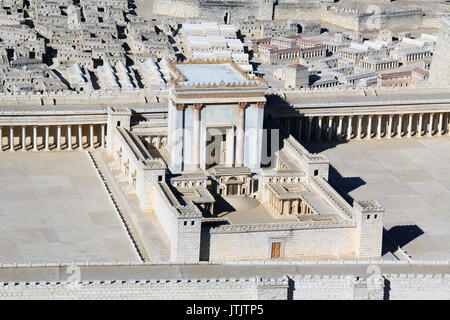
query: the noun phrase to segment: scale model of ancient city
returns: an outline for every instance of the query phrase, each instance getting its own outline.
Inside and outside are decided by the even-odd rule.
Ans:
[[[0,299],[450,299],[450,1],[324,0],[0,0]]]

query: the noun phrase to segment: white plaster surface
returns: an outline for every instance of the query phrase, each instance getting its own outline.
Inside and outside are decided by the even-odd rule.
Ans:
[[[342,177],[337,179],[342,182],[347,181],[350,185],[340,187],[351,189],[349,195],[356,200],[369,199],[375,199],[385,206],[384,227],[393,238],[398,241],[411,257],[415,259],[450,259],[450,138],[422,138],[416,139],[357,141],[338,145],[323,151]],[[360,177],[365,184],[354,183],[347,179],[353,177]],[[316,144],[313,149],[320,150]],[[330,177],[332,184],[334,177]]]
[[[17,152],[13,153],[3,152],[0,156],[0,263],[29,263],[87,261],[139,261],[126,232],[112,206],[107,194],[89,161],[87,154],[83,152],[51,152],[47,153]]]

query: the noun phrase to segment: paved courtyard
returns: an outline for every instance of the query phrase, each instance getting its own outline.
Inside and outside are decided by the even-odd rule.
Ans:
[[[115,212],[86,152],[42,152],[36,153],[30,152],[0,153],[0,263],[21,263],[89,261],[138,261],[138,257],[119,218]]]
[[[384,226],[389,237],[393,238],[413,259],[450,259],[450,138],[395,139],[389,140],[354,141],[335,146],[331,145],[315,144],[308,146],[310,150],[316,152],[323,151],[330,160],[333,167],[330,173],[330,182],[344,193],[348,193],[348,199],[377,199],[386,209]]]

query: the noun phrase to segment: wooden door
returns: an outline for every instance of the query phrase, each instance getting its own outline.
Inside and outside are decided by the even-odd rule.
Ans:
[[[273,259],[280,258],[281,244],[281,242],[272,242],[271,254],[271,258]]]

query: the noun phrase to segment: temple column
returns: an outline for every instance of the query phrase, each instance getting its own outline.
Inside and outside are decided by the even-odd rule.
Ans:
[[[14,149],[14,127],[12,126],[10,126],[10,149],[8,150],[12,151],[16,151]]]
[[[57,128],[57,148],[55,149],[60,150],[61,150],[61,125],[58,125]]]
[[[342,138],[342,134],[343,118],[345,117],[341,116],[340,115],[339,119],[337,131],[337,139],[339,142]]]
[[[238,125],[237,129],[236,150],[236,167],[242,167],[244,163],[244,142],[245,134],[244,130],[245,126],[245,108],[247,104],[245,103],[239,103]]]
[[[82,129],[82,125],[78,125],[78,145],[80,149],[83,149],[83,140]]]
[[[368,122],[367,135],[367,139],[371,139],[372,137],[372,120],[373,116],[371,115],[369,115],[368,118]]]
[[[105,124],[101,124],[101,147],[104,148],[105,148]]]
[[[428,136],[431,137],[432,137],[433,133],[433,131],[434,113],[431,113],[429,119]]]
[[[401,114],[399,114],[398,119],[397,137],[397,138],[401,138],[402,136],[402,121],[403,115]]]
[[[194,115],[193,141],[192,142],[193,146],[192,159],[192,168],[195,169],[199,169],[200,167],[200,115],[202,104],[195,104],[193,109]]]
[[[4,151],[3,150],[3,141],[2,143],[3,139],[2,131],[3,127],[1,126],[0,126],[0,152]]]
[[[37,146],[37,127],[35,124],[33,127],[33,151],[38,151]]]
[[[302,118],[300,118],[297,123],[298,124],[297,131],[297,137],[298,141],[301,141],[302,135]]]
[[[309,117],[307,123],[307,136],[306,138],[307,142],[310,142],[311,138],[311,129],[312,125],[313,117]]]
[[[447,135],[450,136],[450,113],[447,113],[447,130],[446,128],[447,132]]]
[[[328,141],[331,141],[332,136],[333,124],[333,117],[331,116],[329,117],[328,126],[328,138],[327,136]]]
[[[443,122],[443,113],[439,113],[438,131],[438,133],[437,131],[438,136],[442,136]]]
[[[322,129],[322,121],[323,117],[321,116],[318,117],[317,135],[317,141],[321,141]]]
[[[72,140],[71,129],[71,125],[68,125],[67,128],[67,142],[68,150],[72,150]]]
[[[356,116],[358,117],[357,130],[357,139],[360,140],[361,140],[362,128],[362,122],[363,116]]]
[[[92,124],[90,124],[90,148],[93,149],[94,147],[94,125]]]
[[[22,151],[26,151],[26,126],[22,126],[22,138],[21,136]]]
[[[419,116],[419,121],[418,125],[417,134],[419,137],[422,136],[422,132],[423,120],[423,113],[420,113]]]
[[[378,115],[377,132],[377,137],[378,139],[382,139],[382,115]]]
[[[410,138],[412,137],[412,128],[413,118],[413,114],[411,114],[409,115],[408,130],[407,137]]]
[[[349,141],[351,140],[352,132],[352,120],[353,116],[349,116],[348,120],[347,135],[347,140]]]
[[[393,116],[394,115],[389,115],[388,129],[386,133],[386,137],[389,139],[390,139],[393,137],[391,136],[392,132]]]
[[[45,143],[44,141],[45,146],[44,150],[47,151],[49,151],[49,126],[45,126],[45,138],[44,136]]]

